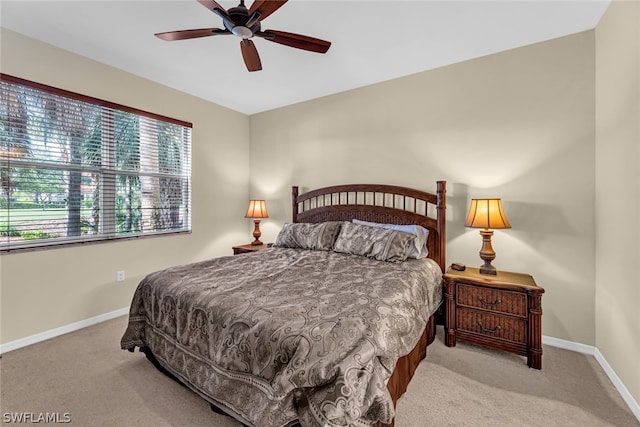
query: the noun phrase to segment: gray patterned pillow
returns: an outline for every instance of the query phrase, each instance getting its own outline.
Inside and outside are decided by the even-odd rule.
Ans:
[[[342,222],[335,221],[320,223],[285,223],[278,235],[274,246],[278,247],[297,248],[328,251],[332,249],[335,240],[340,230]]]
[[[334,244],[334,251],[350,254],[364,256],[382,261],[401,262],[406,260],[413,245],[416,236],[406,232],[350,223],[347,222],[342,225],[340,232]]]
[[[384,228],[402,231],[417,235],[413,245],[408,255],[408,258],[413,258],[420,259],[428,256],[427,242],[429,233],[429,230],[419,225],[408,225],[386,224],[363,221],[357,219],[353,219],[352,222],[356,224],[367,225],[374,227]]]

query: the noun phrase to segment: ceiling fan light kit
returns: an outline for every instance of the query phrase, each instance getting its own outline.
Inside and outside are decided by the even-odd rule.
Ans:
[[[225,29],[211,28],[173,31],[154,34],[159,38],[166,41],[172,41],[220,35],[234,35],[242,39],[240,43],[242,56],[248,71],[257,71],[262,69],[261,61],[256,47],[251,38],[258,37],[268,41],[303,50],[320,53],[326,53],[332,44],[327,41],[303,35],[273,30],[261,31],[261,21],[280,8],[288,0],[255,0],[250,9],[246,8],[242,0],[238,6],[226,10],[214,0],[196,0],[222,19]]]

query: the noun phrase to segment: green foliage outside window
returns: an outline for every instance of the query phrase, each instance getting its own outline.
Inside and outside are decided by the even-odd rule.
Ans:
[[[2,79],[0,92],[0,249],[28,247],[34,243],[71,242],[190,230],[190,127],[122,109],[105,107],[103,102],[87,102],[37,88]]]

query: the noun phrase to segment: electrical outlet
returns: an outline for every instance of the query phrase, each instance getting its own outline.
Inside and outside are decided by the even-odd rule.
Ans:
[[[125,280],[125,272],[123,271],[117,271],[116,274],[116,280],[117,282],[121,282]]]

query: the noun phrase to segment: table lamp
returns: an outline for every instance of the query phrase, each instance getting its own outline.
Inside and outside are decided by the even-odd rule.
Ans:
[[[502,208],[501,199],[472,199],[468,215],[465,224],[466,227],[481,228],[480,233],[482,235],[483,243],[479,254],[484,263],[479,269],[480,273],[496,275],[496,268],[490,262],[495,259],[495,253],[492,247],[491,240],[493,233],[493,229],[501,229],[512,228]]]
[[[254,241],[250,244],[255,245],[261,245],[264,243],[259,240],[261,233],[259,226],[260,219],[264,218],[268,218],[268,214],[266,209],[266,205],[264,200],[250,200],[248,209],[245,215],[245,218],[252,218],[254,221],[254,232],[253,230]]]

